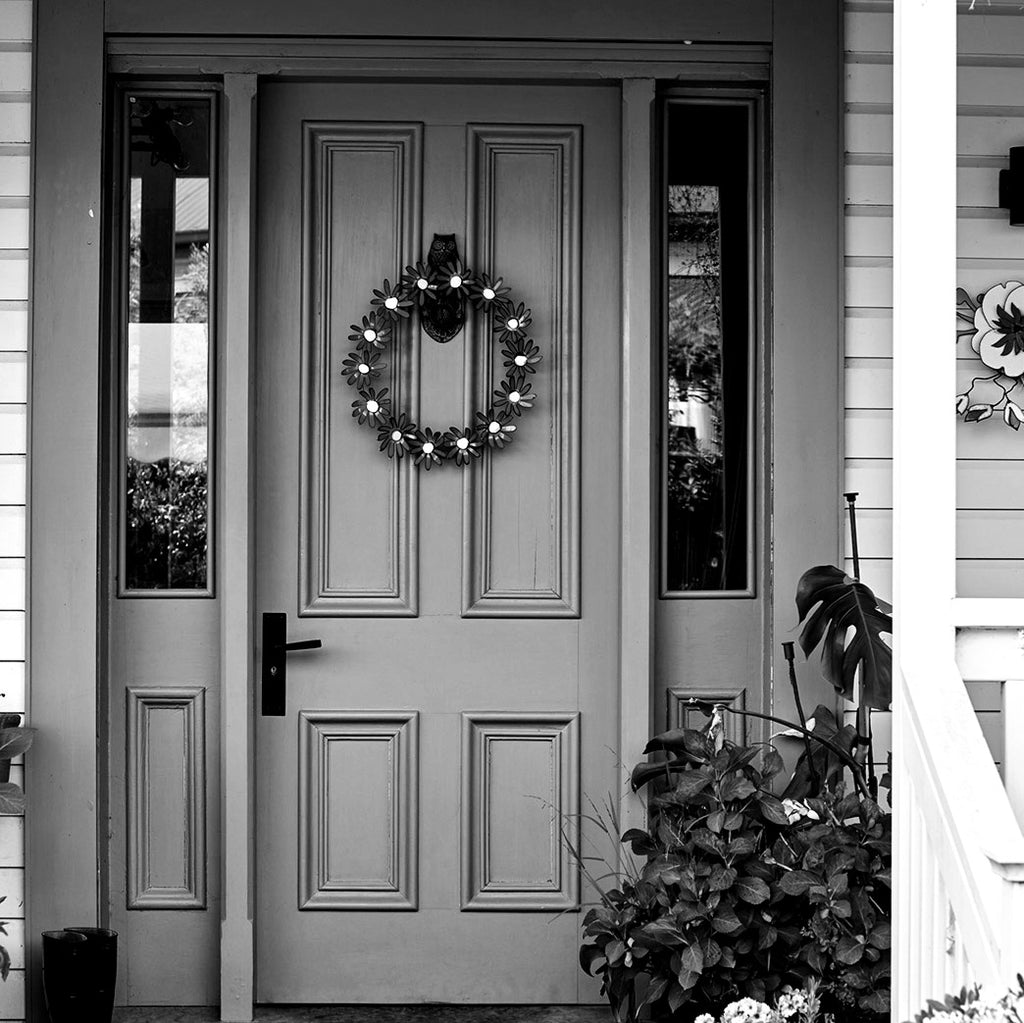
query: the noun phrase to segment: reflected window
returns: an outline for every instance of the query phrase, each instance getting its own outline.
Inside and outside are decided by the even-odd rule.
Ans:
[[[662,592],[666,595],[748,593],[752,588],[753,539],[752,408],[754,329],[751,295],[752,230],[751,105],[680,100],[665,104],[665,146],[663,283],[662,492]]]
[[[208,591],[210,582],[210,515],[212,258],[212,99],[208,96],[182,96],[136,93],[125,96],[123,132],[125,186],[122,190],[121,236],[123,429],[121,591]]]

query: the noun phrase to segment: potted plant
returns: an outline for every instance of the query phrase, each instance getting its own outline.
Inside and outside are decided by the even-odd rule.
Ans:
[[[820,704],[809,719],[803,711],[791,644],[784,644],[800,723],[712,704],[700,705],[712,718],[705,731],[673,730],[654,737],[643,751],[660,759],[638,764],[631,774],[632,788],[647,792],[648,826],[619,835],[613,811],[595,817],[608,836],[629,846],[634,856],[627,869],[592,878],[586,858],[576,855],[600,902],[585,915],[580,961],[586,972],[599,976],[617,1021],[652,1019],[739,1023],[737,1003],[761,1015],[743,1023],[778,1023],[781,993],[811,987],[815,1007],[840,1023],[884,1023],[890,1005],[891,815],[877,803],[878,788],[869,754],[871,709],[887,709],[891,700],[891,651],[883,638],[893,630],[888,608],[864,583],[832,566],[817,566],[802,576],[796,598],[802,629],[799,642],[807,656],[822,648],[822,673],[845,699],[859,699],[856,725],[842,725],[832,709]],[[791,774],[773,744],[737,745],[725,740],[722,719],[729,712],[778,722],[804,746]],[[854,545],[854,573],[859,576],[853,494],[848,496]]]
[[[21,716],[17,714],[2,714],[0,718],[0,814],[17,815],[24,813],[25,807],[25,795],[21,787],[10,781],[10,768],[12,760],[30,749],[36,729],[20,726]],[[0,945],[0,979],[7,981],[11,965],[11,958],[5,946]],[[0,935],[7,936],[6,925],[0,920]],[[6,900],[6,896],[0,896],[0,903]]]

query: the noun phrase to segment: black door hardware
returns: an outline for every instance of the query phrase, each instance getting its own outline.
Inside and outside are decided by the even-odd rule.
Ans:
[[[322,648],[321,639],[287,642],[287,614],[278,612],[265,612],[262,617],[262,716],[284,716],[286,712],[286,656],[289,652]]]

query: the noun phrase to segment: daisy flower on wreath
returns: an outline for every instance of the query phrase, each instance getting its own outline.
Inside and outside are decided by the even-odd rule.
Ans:
[[[448,264],[438,273],[438,283],[440,287],[454,293],[467,293],[473,281],[472,271],[465,267],[461,261],[457,260],[453,263]]]
[[[401,283],[407,292],[413,296],[413,301],[420,305],[436,300],[436,293],[437,289],[435,272],[421,261],[406,267]]]
[[[379,392],[371,387],[365,391],[361,391],[358,399],[352,403],[353,410],[352,415],[361,426],[366,422],[377,423],[391,415],[391,400],[387,398],[388,388],[383,388]]]
[[[501,354],[506,357],[503,364],[506,369],[516,372],[532,374],[536,372],[536,365],[543,360],[539,348],[530,338],[511,338],[505,347],[501,349]]]
[[[441,464],[446,455],[443,447],[444,437],[440,432],[427,428],[416,431],[412,443],[411,449],[414,459],[414,464],[418,466],[422,463],[425,470],[429,471],[432,466]]]
[[[451,427],[443,437],[448,447],[447,457],[454,460],[458,466],[465,466],[474,458],[479,458],[481,453],[481,442],[472,428],[465,428]]]
[[[391,329],[386,320],[382,323],[375,312],[367,316],[363,316],[361,325],[353,324],[349,327],[352,332],[348,339],[357,342],[357,347],[364,349],[372,348],[381,349],[385,348],[390,338]]]
[[[503,416],[497,415],[492,407],[485,412],[477,412],[476,417],[478,425],[477,429],[485,435],[488,446],[500,449],[513,440],[513,435],[517,429],[516,425]]]
[[[413,304],[411,299],[406,296],[400,282],[392,287],[389,280],[385,279],[381,289],[373,289],[372,306],[378,307],[382,316],[394,321],[409,316],[409,309]]]
[[[500,388],[493,392],[493,404],[496,409],[518,416],[522,416],[522,410],[532,408],[533,404],[537,397],[532,391],[532,385],[528,382],[505,379],[501,383]]]
[[[478,309],[485,309],[490,307],[499,308],[505,305],[506,301],[505,297],[510,292],[510,288],[506,285],[501,277],[493,280],[486,274],[479,274],[473,281],[470,291],[471,300]]]
[[[389,457],[400,458],[411,450],[410,446],[416,439],[416,426],[409,419],[406,413],[403,412],[389,418],[381,423],[377,438],[380,442],[380,450],[387,453]]]
[[[502,343],[512,340],[516,340],[523,337],[532,320],[531,310],[526,308],[523,303],[513,306],[510,302],[495,323]]]
[[[354,385],[367,383],[379,376],[382,371],[386,368],[386,364],[380,361],[381,357],[379,352],[371,350],[359,352],[350,352],[342,363],[342,372],[348,384]]]

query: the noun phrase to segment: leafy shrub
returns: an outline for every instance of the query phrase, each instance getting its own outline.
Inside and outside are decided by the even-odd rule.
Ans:
[[[890,818],[866,797],[843,795],[841,786],[805,802],[779,799],[772,790],[784,761],[771,746],[738,746],[694,730],[675,730],[652,739],[645,752],[664,752],[664,762],[639,764],[632,774],[633,788],[650,787],[648,828],[628,830],[621,838],[644,863],[601,894],[601,904],[586,915],[580,961],[586,972],[598,975],[618,1020],[638,1019],[646,1012],[655,1018],[691,1019],[697,1012],[719,1015],[726,1003],[747,997],[764,1003],[788,985],[821,980],[822,1004],[843,1020],[880,1020],[888,1005]]]

